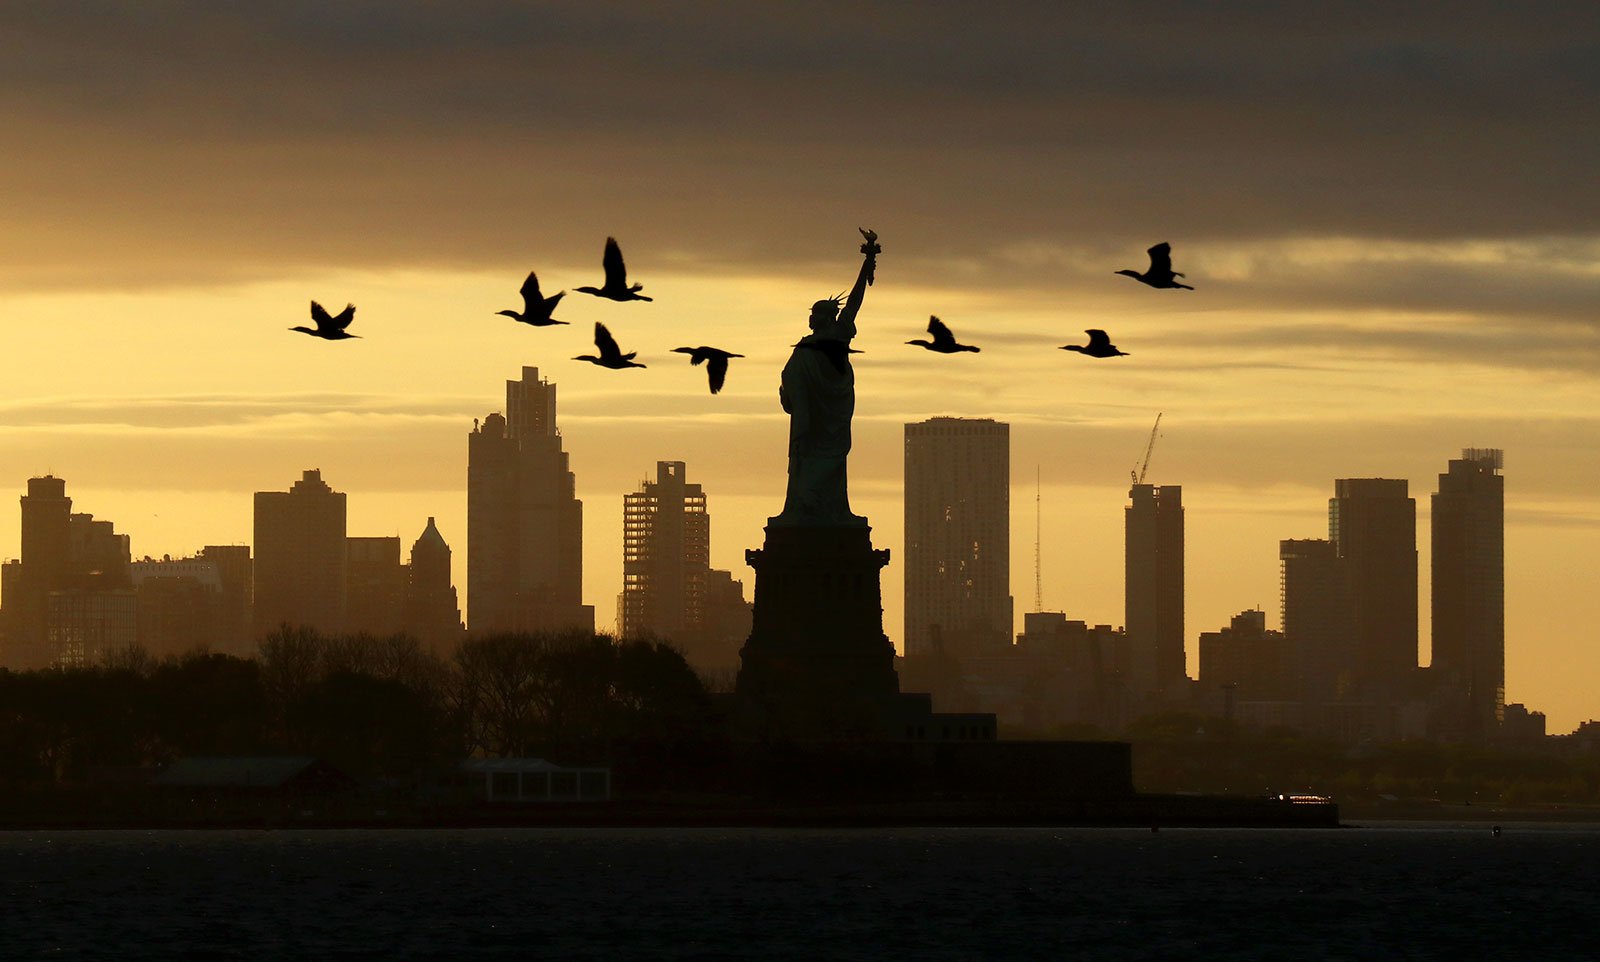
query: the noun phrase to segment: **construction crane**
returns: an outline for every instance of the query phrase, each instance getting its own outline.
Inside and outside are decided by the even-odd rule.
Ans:
[[[1162,413],[1158,412],[1142,461],[1137,465],[1135,470],[1130,471],[1130,479],[1132,484],[1137,485],[1143,483],[1150,461],[1157,436]]]
[[[1035,594],[1033,611],[1043,611],[1042,604],[1041,543],[1041,508],[1042,498],[1041,467],[1036,464],[1036,521],[1035,544]]]

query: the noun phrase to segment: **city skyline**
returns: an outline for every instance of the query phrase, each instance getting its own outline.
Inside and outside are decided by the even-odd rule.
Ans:
[[[497,385],[525,363],[558,381],[578,500],[609,506],[658,460],[684,460],[719,501],[712,565],[742,578],[785,468],[776,374],[812,301],[838,292],[858,225],[878,229],[886,247],[861,325],[851,502],[883,545],[902,545],[901,426],[937,416],[988,417],[1012,424],[1013,505],[1029,502],[1034,465],[1042,472],[1045,605],[1096,624],[1121,621],[1124,480],[1158,411],[1166,412],[1148,480],[1185,489],[1188,645],[1248,606],[1276,611],[1279,540],[1324,538],[1331,479],[1401,477],[1422,493],[1460,447],[1504,445],[1512,459],[1505,509],[1506,697],[1548,710],[1555,731],[1590,717],[1600,653],[1586,638],[1600,611],[1586,573],[1600,554],[1599,334],[1593,320],[1600,247],[1590,167],[1600,126],[1586,51],[1593,11],[1473,8],[1449,19],[1376,4],[1351,12],[1217,18],[1202,11],[1029,7],[990,17],[938,5],[895,28],[840,35],[822,7],[815,20],[687,6],[671,14],[555,5],[474,14],[405,6],[352,18],[332,9],[212,9],[174,31],[171,10],[115,5],[0,11],[0,26],[26,50],[6,91],[16,146],[0,163],[16,201],[0,229],[0,298],[11,334],[0,400],[0,451],[16,485],[46,473],[69,479],[77,501],[155,557],[251,537],[249,493],[317,468],[351,499],[350,531],[409,539],[430,515],[466,563],[463,430],[500,403]],[[570,294],[556,314],[571,326],[536,330],[499,316],[532,268],[548,293],[596,281],[600,243],[615,235],[655,302],[621,305]],[[599,516],[586,525],[584,601],[609,617],[621,572],[621,531]],[[1155,291],[1112,275],[1164,240],[1196,291]],[[291,332],[309,301],[358,305],[357,340],[327,344]],[[741,353],[720,396],[672,349],[685,333]],[[615,373],[575,362],[600,320],[651,369]],[[984,353],[945,358],[906,345],[936,313]],[[1131,356],[1100,364],[1056,349],[1102,328]],[[1428,505],[1418,497],[1419,631],[1428,658]],[[1011,517],[1013,592],[1032,570],[1032,512]],[[883,569],[887,633],[901,640],[902,567]],[[0,510],[0,546],[18,545],[17,519]]]
[[[1415,527],[1416,500],[1408,496],[1408,482],[1399,479],[1336,479],[1334,497],[1328,501],[1327,519],[1329,540],[1286,540],[1279,543],[1282,577],[1282,628],[1291,614],[1291,593],[1305,589],[1290,587],[1305,576],[1292,575],[1287,562],[1291,555],[1304,557],[1310,548],[1323,548],[1324,565],[1347,564],[1357,580],[1339,588],[1338,596],[1302,607],[1313,613],[1310,624],[1320,640],[1313,641],[1311,635],[1299,636],[1298,651],[1316,653],[1322,664],[1305,663],[1303,658],[1289,666],[1299,679],[1295,684],[1303,694],[1313,697],[1342,697],[1373,682],[1397,692],[1396,686],[1410,683],[1391,671],[1410,672],[1423,660],[1415,654],[1424,639],[1413,632],[1417,645],[1406,645],[1408,629],[1417,622],[1415,612],[1400,612],[1401,618],[1386,618],[1383,646],[1386,651],[1398,645],[1404,649],[1393,671],[1383,664],[1396,658],[1361,657],[1361,651],[1372,648],[1373,642],[1361,640],[1373,631],[1363,626],[1356,599],[1369,590],[1362,585],[1375,582],[1383,592],[1410,580],[1412,595],[1421,575],[1417,559]],[[943,496],[960,496],[992,488],[981,458],[974,459],[981,450],[993,455],[1008,451],[1009,426],[986,419],[944,419],[905,425],[906,441],[905,475],[908,484],[924,474],[929,478],[946,475],[940,483],[951,488]],[[261,540],[263,504],[282,505],[273,511],[298,528],[329,512],[309,506],[308,494],[337,503],[335,528],[328,536],[348,546],[349,562],[340,566],[340,574],[349,570],[353,584],[367,557],[380,562],[375,572],[394,568],[395,584],[388,589],[398,597],[403,591],[404,576],[399,566],[399,537],[344,537],[345,493],[332,490],[316,469],[305,469],[301,480],[293,485],[290,492],[256,492],[254,496],[257,540]],[[1503,464],[1503,453],[1497,449],[1464,449],[1461,459],[1450,459],[1448,472],[1437,475],[1441,492],[1454,493],[1464,481],[1456,480],[1465,472],[1475,477],[1485,471],[1479,461],[1489,466],[1494,496],[1488,507],[1476,509],[1474,541],[1486,544],[1491,549],[1487,555],[1479,548],[1460,556],[1465,546],[1451,548],[1461,562],[1482,573],[1475,576],[1496,587],[1503,583],[1500,520],[1503,516],[1502,477],[1497,473]],[[516,413],[516,422],[538,438],[560,438],[555,421],[555,385],[530,368],[524,368],[522,380],[507,380],[507,409]],[[125,563],[130,553],[130,537],[115,533],[115,520],[99,519],[88,513],[72,513],[73,523],[82,529],[83,547],[72,549],[88,559],[94,550],[121,556]],[[1136,538],[1134,522],[1141,491],[1152,507],[1163,499],[1163,488],[1147,484],[1135,484],[1129,494],[1133,501],[1123,507],[1126,572],[1129,586],[1135,579],[1134,555],[1143,555],[1149,548],[1134,546],[1148,539],[1148,531]],[[1188,679],[1200,679],[1200,631],[1185,631],[1174,634],[1174,641],[1181,641],[1188,664],[1196,667],[1187,670]],[[24,517],[28,516],[30,502],[37,504],[39,494],[57,493],[66,479],[45,477],[30,479],[22,503]],[[1504,643],[1500,642],[1476,657],[1485,670],[1503,678]],[[683,462],[657,462],[658,484],[670,476],[679,480],[684,470]],[[445,558],[440,572],[450,570],[449,549],[443,544],[431,515],[421,545],[429,533],[443,547]],[[1503,687],[1491,686],[1491,705],[1496,716],[1507,700]],[[1477,627],[1474,637],[1496,638],[1501,622]],[[473,444],[481,443],[480,435],[492,424],[479,419],[469,437]],[[1181,546],[1183,512],[1175,502],[1175,537]],[[209,545],[199,552],[199,559],[234,549]],[[147,555],[142,565],[184,565],[184,560],[161,559],[153,562]],[[386,631],[377,624],[341,626],[349,630]],[[1314,579],[1345,578],[1330,567],[1327,573],[1309,576]],[[1175,501],[1182,488],[1168,484],[1166,493]],[[698,483],[685,489],[703,502]],[[256,580],[259,587],[263,572],[275,566],[269,562],[265,569],[257,568]],[[450,594],[453,608],[454,590],[448,582],[442,582],[442,589]],[[286,514],[288,505],[304,501],[306,505]],[[1327,694],[1315,695],[1304,686],[1309,683]],[[1387,595],[1380,600],[1385,611],[1393,607]],[[1134,616],[1130,598],[1125,598],[1129,620]],[[1152,641],[1139,642],[1130,631],[1134,644],[1150,648]],[[1483,610],[1494,614],[1498,606],[1487,602]],[[623,498],[629,505],[643,495],[635,494]],[[1462,638],[1462,643],[1481,647],[1483,643]],[[357,603],[354,586],[349,596],[352,607]],[[380,558],[393,554],[390,565],[382,564]],[[1246,609],[1248,614],[1265,616],[1259,609]],[[329,603],[343,604],[343,592]],[[1341,673],[1352,667],[1365,675]],[[1378,538],[1376,552],[1370,545],[1375,534]],[[1459,599],[1461,589],[1446,589]],[[398,618],[400,613],[398,603],[390,616]],[[1435,576],[1438,577],[1438,557],[1433,560]],[[260,613],[256,617],[258,635],[262,624]],[[1330,588],[1325,586],[1314,589],[1324,595]],[[275,565],[292,564],[287,556]],[[70,511],[71,497],[62,502],[69,506],[60,511]],[[340,630],[330,624],[320,626],[325,630]],[[1131,690],[1138,690],[1142,684],[1135,679]],[[1396,551],[1402,552],[1396,560],[1388,557]],[[1151,611],[1152,617],[1163,605],[1159,603]],[[282,620],[282,615],[268,617],[268,621]],[[1481,704],[1482,694],[1475,696],[1474,704]],[[1145,525],[1156,523],[1153,513]],[[1436,491],[1432,499],[1436,505],[1440,496]],[[307,599],[298,599],[295,604],[308,604]],[[1461,631],[1460,624],[1451,627],[1450,631]],[[736,580],[727,586],[737,591]],[[283,520],[268,524],[282,527]],[[1438,545],[1439,532],[1435,532],[1434,543]],[[965,449],[975,443],[979,446],[969,451]],[[1442,663],[1434,660],[1433,667],[1440,667]],[[1178,563],[1183,564],[1180,547]],[[1447,671],[1455,666],[1442,664]],[[93,548],[104,542],[102,550]],[[897,638],[897,648],[904,645]],[[499,414],[490,417],[504,420]]]

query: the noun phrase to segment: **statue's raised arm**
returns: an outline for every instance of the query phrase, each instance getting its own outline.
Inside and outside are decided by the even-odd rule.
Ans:
[[[837,339],[849,341],[856,333],[855,319],[862,303],[866,287],[871,286],[875,279],[876,255],[881,252],[881,247],[877,242],[877,234],[869,229],[858,228],[865,241],[860,248],[864,258],[858,277],[843,306],[834,325]]]
[[[813,303],[809,320],[811,332],[800,339],[782,373],[780,399],[784,410],[790,415],[789,482],[783,513],[768,520],[773,525],[863,526],[867,521],[849,510],[846,475],[855,395],[849,343],[856,333],[855,322],[866,288],[873,283],[877,256],[881,251],[875,232],[862,229],[864,259],[857,279],[842,307],[837,298],[827,298]]]

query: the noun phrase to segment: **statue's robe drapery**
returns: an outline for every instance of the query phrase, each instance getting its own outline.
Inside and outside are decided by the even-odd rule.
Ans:
[[[827,525],[864,526],[867,519],[853,514],[848,504],[846,464],[851,445],[851,425],[855,398],[853,369],[841,349],[842,364],[836,365],[824,351],[797,345],[782,372],[780,399],[791,420],[788,467],[788,486],[783,512],[768,522],[775,525]],[[856,333],[853,319],[836,321],[802,339],[801,345],[824,340],[838,341],[842,350]]]

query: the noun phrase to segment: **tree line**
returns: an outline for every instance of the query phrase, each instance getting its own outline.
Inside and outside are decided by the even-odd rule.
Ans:
[[[1332,796],[1349,812],[1379,809],[1388,804],[1462,806],[1535,806],[1551,804],[1600,806],[1600,753],[1552,739],[1541,745],[1464,745],[1417,741],[1364,743],[1354,746],[1281,728],[1260,728],[1232,723],[1220,717],[1175,711],[1141,717],[1113,737],[1087,725],[1029,733],[1012,730],[1007,736],[1078,739],[1121,738],[1132,743],[1135,785],[1142,791],[1248,795],[1304,793]]]
[[[157,660],[138,647],[114,651],[93,667],[0,673],[0,781],[68,783],[108,779],[189,756],[312,755],[359,777],[402,778],[470,756],[536,756],[571,765],[606,761],[614,743],[652,739],[667,741],[704,738],[715,730],[710,697],[679,652],[657,641],[619,641],[599,634],[496,634],[466,639],[448,658],[433,653],[410,636],[328,635],[303,627],[284,626],[262,637],[254,659],[202,651]]]

